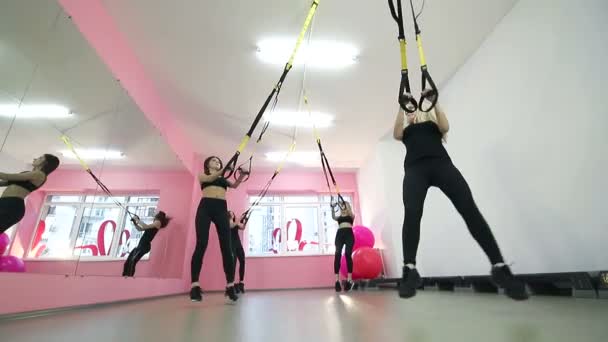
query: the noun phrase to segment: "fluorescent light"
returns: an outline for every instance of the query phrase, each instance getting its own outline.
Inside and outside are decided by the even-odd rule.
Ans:
[[[309,165],[317,163],[321,164],[320,163],[320,157],[319,152],[303,151],[293,151],[288,157],[286,161],[303,165]],[[268,152],[265,154],[268,161],[279,162],[285,159],[285,157],[288,152],[286,151],[277,151],[275,152]]]
[[[23,105],[19,107],[17,104],[0,104],[0,116],[8,117],[27,118],[67,118],[72,116],[72,114],[68,108],[58,105],[46,105],[42,104],[34,105]]]
[[[95,160],[106,159],[120,159],[124,158],[124,153],[120,152],[121,151],[98,149],[78,149],[77,147],[76,152],[82,159]],[[73,159],[77,158],[71,150],[62,150],[61,152],[63,156]]]
[[[305,40],[301,45],[294,61],[294,65],[300,65],[305,63],[308,66],[320,68],[336,68],[345,67],[354,64],[357,58],[358,52],[354,47],[348,44],[335,41],[321,41],[315,40],[308,44]],[[295,46],[295,39],[286,39],[274,38],[260,41],[257,45],[257,55],[262,61],[272,64],[284,65],[289,58]]]
[[[308,127],[313,127],[313,123],[318,128],[325,128],[331,126],[333,121],[333,116],[319,112],[315,112],[307,113],[309,112],[286,111],[274,111],[274,112],[265,114],[264,118],[272,124],[279,126],[287,126]]]

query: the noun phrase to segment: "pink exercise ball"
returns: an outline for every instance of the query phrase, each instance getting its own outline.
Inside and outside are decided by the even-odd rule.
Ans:
[[[368,247],[363,247],[353,252],[352,256],[354,268],[353,269],[353,279],[372,279],[377,278],[381,274],[382,270],[382,260],[380,255],[378,251],[372,248]]]
[[[19,258],[14,256],[2,256],[4,257],[0,257],[0,272],[25,272],[25,265],[23,261]]]
[[[8,235],[5,233],[1,234],[0,235],[0,256],[3,255],[6,251],[10,243],[10,239]]]
[[[355,240],[353,248],[353,251],[366,247],[373,248],[375,243],[375,239],[372,231],[368,228],[364,226],[358,226],[352,227]]]

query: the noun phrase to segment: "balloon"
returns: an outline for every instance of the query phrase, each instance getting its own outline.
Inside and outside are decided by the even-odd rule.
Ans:
[[[10,243],[10,239],[8,235],[5,233],[1,234],[0,235],[0,256],[3,255],[6,251]]]
[[[364,247],[368,247],[373,248],[375,243],[375,239],[372,231],[368,228],[364,226],[355,226],[352,228],[355,239],[355,242],[353,247],[353,251],[357,250]]]
[[[25,266],[23,262],[20,258],[13,256],[2,256],[4,257],[0,257],[0,272],[25,272]]]
[[[363,247],[353,252],[352,256],[353,260],[353,279],[372,279],[377,278],[381,274],[383,266],[381,257],[378,251],[372,248],[368,247]]]

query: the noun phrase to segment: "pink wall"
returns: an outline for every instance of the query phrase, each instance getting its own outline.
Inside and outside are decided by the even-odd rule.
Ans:
[[[26,274],[0,273],[0,293],[2,301],[0,308],[0,314],[6,314],[63,307],[109,302],[166,295],[175,294],[184,292],[183,280],[174,279],[134,278],[127,279],[123,278],[96,276],[85,277],[42,274]]]
[[[255,257],[246,259],[246,270],[245,281],[248,288],[254,289],[311,288],[332,286],[334,277],[333,272],[333,256],[311,256],[293,257]],[[269,192],[278,193],[326,193],[327,189],[324,177],[322,172],[297,172],[285,170],[274,180]],[[209,243],[206,253],[200,279],[202,287],[206,290],[213,290],[222,289],[225,285],[225,278],[223,272],[219,244],[215,230],[212,225]],[[248,194],[257,194],[265,185],[272,174],[271,172],[254,173],[249,180],[237,189],[229,190],[227,198],[229,208],[239,215],[248,207]],[[357,192],[356,173],[336,173],[336,179],[343,193],[354,193],[353,208],[357,217],[355,223],[359,223],[359,202]],[[188,238],[187,254],[193,251],[195,240],[193,225],[192,230]],[[190,282],[190,272],[185,268],[184,279],[186,283]],[[188,256],[185,262],[189,267],[190,260]],[[200,199],[200,194],[196,199],[196,205]],[[243,239],[244,247],[248,242]]]
[[[165,211],[174,218],[167,230],[159,232],[153,242],[152,253],[149,260],[142,260],[137,267],[137,276],[181,278],[182,274],[182,267],[185,254],[184,250],[186,233],[189,221],[193,177],[187,171],[166,171],[107,170],[99,174],[102,181],[117,195],[124,193],[160,194],[158,208]],[[88,174],[80,170],[58,170],[50,176],[44,187],[39,191],[29,196],[27,200],[27,214],[19,225],[15,240],[10,254],[22,257],[29,246],[37,224],[41,207],[46,193],[95,193],[96,184]],[[123,261],[91,262],[63,261],[26,261],[26,268],[29,273],[74,274],[75,270],[80,275],[121,275]]]

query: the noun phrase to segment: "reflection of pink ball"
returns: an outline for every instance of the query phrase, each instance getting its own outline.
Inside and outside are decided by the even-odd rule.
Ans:
[[[3,256],[5,257],[0,257],[0,272],[25,272],[25,266],[23,262],[20,258],[13,256]]]
[[[375,239],[373,233],[369,228],[362,226],[353,226],[353,232],[355,239],[353,250],[354,252],[360,248],[364,247],[368,247],[373,248],[375,243]]]
[[[1,234],[0,235],[0,256],[3,255],[6,251],[10,243],[10,239],[8,235],[5,233]]]

